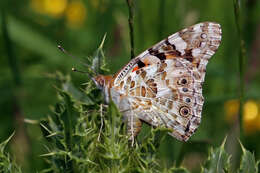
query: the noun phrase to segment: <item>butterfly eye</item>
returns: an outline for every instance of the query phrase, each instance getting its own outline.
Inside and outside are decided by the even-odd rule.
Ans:
[[[189,113],[190,111],[188,107],[186,106],[182,106],[179,111],[180,115],[186,117]]]

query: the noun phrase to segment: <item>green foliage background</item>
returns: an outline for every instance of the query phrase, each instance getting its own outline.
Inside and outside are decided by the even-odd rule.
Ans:
[[[71,73],[71,67],[84,68],[81,62],[65,55],[56,48],[59,43],[72,53],[89,63],[106,32],[107,36],[103,48],[110,73],[114,73],[130,60],[130,43],[128,21],[128,7],[125,0],[96,0],[97,6],[90,0],[81,0],[86,10],[86,17],[83,24],[77,27],[72,26],[66,22],[65,16],[55,17],[37,12],[30,7],[31,0],[1,0],[0,5],[1,14],[0,23],[0,108],[1,112],[0,131],[0,141],[4,141],[15,131],[14,135],[9,143],[8,147],[2,146],[9,154],[5,153],[1,148],[0,163],[11,163],[15,172],[21,171],[14,161],[21,166],[23,172],[52,171],[63,171],[61,165],[65,165],[63,169],[69,169],[75,172],[108,170],[108,165],[115,169],[110,172],[125,171],[155,172],[155,170],[168,171],[182,165],[193,172],[211,172],[213,158],[218,152],[223,155],[224,149],[220,147],[208,154],[209,148],[219,146],[226,136],[226,152],[223,156],[225,170],[230,169],[234,171],[238,167],[241,157],[241,149],[238,138],[251,153],[243,148],[244,154],[242,161],[252,163],[253,153],[258,161],[260,157],[259,129],[250,134],[243,133],[239,134],[241,125],[238,120],[227,122],[223,104],[232,99],[241,99],[241,103],[249,99],[259,102],[260,95],[259,91],[260,83],[259,77],[260,53],[260,1],[254,0],[229,1],[223,0],[136,0],[134,4],[134,33],[135,55],[140,53],[165,37],[185,27],[204,21],[214,21],[221,24],[223,33],[222,42],[217,52],[207,65],[207,73],[203,89],[205,99],[202,122],[198,130],[188,143],[183,144],[164,134],[165,129],[154,132],[146,125],[138,140],[139,144],[132,150],[124,138],[124,132],[119,121],[115,121],[118,127],[111,126],[113,117],[121,117],[116,113],[110,113],[114,108],[105,109],[104,118],[105,124],[102,134],[101,141],[97,141],[100,125],[100,111],[101,95],[91,84],[80,85],[89,81],[89,76]],[[113,134],[116,142],[110,140],[112,128],[119,128]],[[130,159],[120,163],[120,158]],[[112,157],[110,151],[119,149],[113,152]],[[66,168],[71,164],[71,168]],[[200,165],[204,165],[202,170]]]

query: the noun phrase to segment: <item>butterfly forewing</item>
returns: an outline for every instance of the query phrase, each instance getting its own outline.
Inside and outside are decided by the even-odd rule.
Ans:
[[[110,85],[112,90],[111,94],[112,98],[120,107],[124,107],[124,110],[119,108],[120,110],[132,127],[132,132],[135,134],[140,130],[136,128],[135,123],[138,122],[138,128],[141,122],[136,120],[139,119],[148,123],[153,126],[163,126],[172,129],[171,135],[182,141],[187,141],[191,135],[195,132],[199,125],[201,120],[201,114],[204,101],[202,94],[202,84],[204,80],[206,70],[206,66],[210,57],[215,53],[221,41],[221,30],[220,25],[212,22],[203,22],[182,30],[168,37],[142,53],[132,60],[115,75]],[[124,106],[122,100],[128,104]]]

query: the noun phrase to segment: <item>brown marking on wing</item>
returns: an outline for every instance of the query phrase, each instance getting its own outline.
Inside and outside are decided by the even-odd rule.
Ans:
[[[164,70],[167,66],[167,64],[165,63],[161,63],[160,68],[159,66],[158,72],[163,72]]]
[[[131,77],[130,75],[127,79],[127,82],[125,82],[129,85],[131,81]]]
[[[146,90],[144,86],[142,86],[141,94],[143,98],[144,97],[146,96]]]
[[[147,91],[146,94],[147,92],[147,97],[150,98],[155,98],[156,96],[156,95],[153,90],[152,90],[148,88],[147,87]]]
[[[120,84],[120,88],[123,88],[124,84],[124,81],[121,81]]]
[[[167,72],[165,70],[162,74],[162,80],[166,80],[165,79],[167,75]]]
[[[192,63],[194,59],[194,57],[192,55],[192,49],[185,49],[185,53],[184,58],[187,60]]]
[[[161,101],[159,103],[162,105],[166,105],[166,101],[168,101],[164,98],[160,98],[159,100]]]
[[[141,77],[144,79],[146,76],[147,73],[144,69],[141,73]]]
[[[130,88],[131,88],[135,87],[135,81],[131,81]]]
[[[168,78],[166,81],[166,85],[169,86],[169,82],[170,82]]]
[[[171,110],[173,107],[173,101],[168,101],[168,108]]]

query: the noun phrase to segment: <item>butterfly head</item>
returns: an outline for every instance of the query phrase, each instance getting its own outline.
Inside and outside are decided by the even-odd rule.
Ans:
[[[98,89],[99,89],[103,92],[105,99],[106,103],[110,102],[109,101],[109,92],[110,82],[112,78],[112,76],[96,75],[98,76],[93,77],[92,79],[96,85]]]

